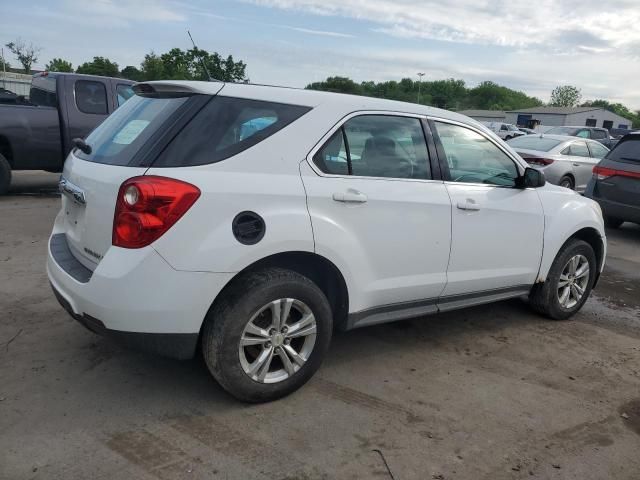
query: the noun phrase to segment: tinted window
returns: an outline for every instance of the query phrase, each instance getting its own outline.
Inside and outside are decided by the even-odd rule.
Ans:
[[[140,148],[150,137],[182,104],[186,102],[188,97],[176,98],[146,98],[138,96],[134,96],[111,115],[92,132],[86,139],[86,143],[92,148],[92,152],[88,155],[76,149],[75,154],[81,158],[94,162],[115,165],[127,165]]]
[[[640,162],[640,136],[636,136],[638,138],[622,141],[608,154],[607,158],[615,161],[632,162]]]
[[[588,130],[579,130],[575,135],[575,136],[585,138],[590,138],[590,133],[592,133]]]
[[[102,114],[106,115],[108,113],[106,89],[103,83],[99,82],[83,80],[79,80],[75,82],[75,93],[76,105],[81,112],[91,114]]]
[[[473,130],[457,125],[435,122],[437,133],[445,154],[451,180],[456,182],[473,183],[481,183],[506,186],[513,186],[519,174],[515,162],[494,144],[486,138]]]
[[[585,157],[590,157],[589,151],[587,147],[586,142],[582,141],[576,141],[566,148],[561,152],[564,155],[578,156]]]
[[[279,131],[311,109],[307,107],[253,100],[216,96],[190,121],[154,163],[154,167],[192,166],[215,163],[235,155],[255,145]]]
[[[607,138],[608,135],[607,134],[604,130],[594,130],[592,131],[591,132],[591,138],[596,139],[603,139]]]
[[[509,141],[509,145],[513,148],[518,148],[535,150],[548,152],[566,140],[558,140],[545,137],[535,136],[520,136]]]
[[[386,115],[362,115],[348,120],[314,156],[314,162],[324,173],[384,178],[427,179],[431,177],[427,148],[420,120],[415,118]]]
[[[599,143],[597,142],[590,142],[588,146],[591,152],[591,156],[595,158],[602,158],[608,153],[608,149]]]
[[[30,90],[30,102],[38,106],[57,107],[56,80],[54,76],[35,76],[32,80],[32,84]]]
[[[545,132],[547,134],[552,134],[570,136],[576,135],[577,131],[575,128],[571,127],[554,127]]]
[[[120,106],[126,102],[130,98],[134,95],[131,85],[118,84],[116,88],[118,106]]]

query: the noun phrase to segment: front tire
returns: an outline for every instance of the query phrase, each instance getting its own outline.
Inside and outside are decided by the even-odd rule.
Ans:
[[[571,317],[580,310],[590,295],[596,276],[598,266],[594,250],[587,242],[576,239],[570,239],[562,248],[556,257],[551,267],[546,280],[543,284],[535,284],[529,296],[531,307],[536,311],[554,320],[564,320]]]
[[[0,153],[0,195],[4,195],[8,192],[11,181],[12,174],[10,165],[4,156]]]
[[[332,312],[327,298],[317,285],[306,277],[290,270],[271,268],[241,276],[228,289],[207,315],[202,334],[202,347],[205,363],[214,377],[223,388],[238,399],[247,402],[266,402],[286,396],[304,385],[319,368],[329,346],[332,333]]]

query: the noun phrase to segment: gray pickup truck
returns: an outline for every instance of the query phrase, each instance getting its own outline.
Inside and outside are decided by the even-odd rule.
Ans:
[[[13,103],[0,103],[0,195],[5,193],[10,186],[12,170],[45,170],[55,172],[62,171],[64,160],[74,146],[73,139],[85,137],[112,112],[134,94],[130,86],[134,83],[124,79],[64,73],[43,72],[33,76],[29,99],[18,98]]]

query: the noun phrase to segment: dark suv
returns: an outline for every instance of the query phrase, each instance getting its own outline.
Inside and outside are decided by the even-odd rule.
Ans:
[[[583,126],[558,126],[546,131],[545,134],[563,135],[568,136],[573,136],[592,139],[601,143],[611,149],[617,143],[616,139],[612,138],[607,129],[603,128]]]
[[[635,132],[622,137],[614,149],[609,152],[593,170],[593,176],[586,188],[585,195],[599,203],[603,211],[606,226],[614,228],[618,227],[625,221],[640,223],[640,132]]]

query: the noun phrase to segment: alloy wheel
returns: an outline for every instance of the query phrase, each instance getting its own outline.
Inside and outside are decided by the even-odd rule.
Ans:
[[[583,255],[579,254],[570,258],[563,269],[558,282],[557,295],[560,305],[566,309],[570,309],[579,303],[586,291],[589,280],[590,269],[588,259]]]
[[[246,374],[253,380],[260,383],[276,383],[288,379],[304,366],[312,352],[316,341],[317,329],[315,316],[309,307],[302,301],[290,298],[283,298],[272,301],[261,307],[251,318],[244,329],[239,344],[239,354],[241,366]]]

